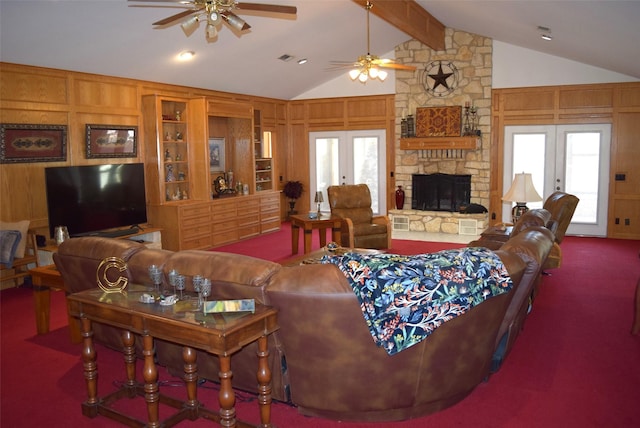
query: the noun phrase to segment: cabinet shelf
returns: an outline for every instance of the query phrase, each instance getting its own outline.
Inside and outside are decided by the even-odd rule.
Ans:
[[[406,150],[420,150],[443,149],[456,149],[477,150],[480,146],[481,137],[473,136],[462,136],[458,137],[430,137],[408,138],[400,138],[400,148]]]

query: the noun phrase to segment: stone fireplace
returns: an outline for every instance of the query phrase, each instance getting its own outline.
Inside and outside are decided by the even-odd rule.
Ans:
[[[488,224],[488,214],[462,214],[455,212],[432,210],[425,211],[413,209],[413,176],[421,174],[449,174],[470,176],[470,202],[489,206],[491,167],[490,163],[492,66],[492,39],[448,28],[445,33],[445,51],[435,51],[418,41],[411,40],[396,47],[396,59],[405,64],[416,65],[416,72],[396,72],[396,97],[395,181],[406,191],[405,205],[402,210],[390,210],[389,215],[393,221],[397,216],[407,221],[409,230],[450,233],[459,233],[459,220],[465,218],[477,219],[479,232]],[[481,143],[478,149],[458,149],[454,147],[434,150],[404,150],[400,148],[400,120],[410,114],[415,115],[418,107],[464,106],[467,102],[477,108],[478,128],[481,132]],[[458,77],[456,85],[446,96],[436,96],[429,94],[424,85],[425,69],[428,64],[439,60],[452,62],[457,69]]]

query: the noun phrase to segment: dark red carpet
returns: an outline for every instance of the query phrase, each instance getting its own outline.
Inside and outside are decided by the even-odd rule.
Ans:
[[[518,428],[563,427],[640,427],[640,336],[630,336],[634,287],[640,272],[640,241],[569,237],[563,241],[564,265],[544,278],[540,293],[523,331],[501,369],[459,404],[436,414],[409,421],[374,424],[345,423],[301,416],[294,407],[279,403],[273,404],[272,421],[278,428],[321,428],[334,427],[357,428],[375,426],[398,428],[437,427],[511,427]],[[80,403],[86,398],[80,352],[81,346],[70,344],[66,320],[64,295],[60,292],[52,293],[51,332],[43,336],[36,336],[31,289],[26,288],[0,291],[1,343],[0,427],[114,427],[119,425],[102,417],[89,419],[81,415]],[[286,228],[281,232],[217,249],[261,256],[273,260],[290,258],[290,235]],[[120,381],[125,378],[121,354],[98,346],[99,394],[114,390],[114,380]],[[461,245],[411,241],[394,241],[392,251],[407,254],[456,247]],[[238,393],[237,411],[239,418],[255,423],[260,419],[253,395]],[[160,371],[161,391],[173,395],[183,395],[178,380]],[[208,381],[199,388],[199,398],[209,407],[217,401],[216,385]],[[144,418],[144,402],[124,403],[126,409],[135,409],[140,418]],[[178,426],[211,427],[210,421],[185,421]]]

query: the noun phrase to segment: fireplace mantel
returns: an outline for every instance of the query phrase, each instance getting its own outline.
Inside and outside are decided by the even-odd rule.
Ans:
[[[481,147],[481,138],[476,136],[462,136],[458,137],[431,137],[409,138],[400,138],[400,148],[404,150],[411,150],[454,149],[461,150],[459,149],[475,150]]]

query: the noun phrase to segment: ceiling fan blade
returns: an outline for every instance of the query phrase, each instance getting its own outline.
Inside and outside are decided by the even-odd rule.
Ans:
[[[394,63],[383,63],[381,64],[376,64],[378,67],[402,70],[415,71],[417,67],[413,66],[406,65]]]
[[[236,10],[239,11],[246,10],[266,12],[270,12],[288,14],[297,14],[297,8],[293,6],[288,6],[268,4],[252,3],[247,3],[243,2],[236,5]]]
[[[139,2],[159,3],[178,3],[182,4],[186,7],[187,4],[196,4],[192,1],[176,0],[127,0],[130,2],[136,2],[141,3]]]
[[[197,9],[192,9],[185,11],[179,13],[153,23],[154,26],[161,26],[173,23],[174,22],[195,13],[200,12],[201,8]]]

